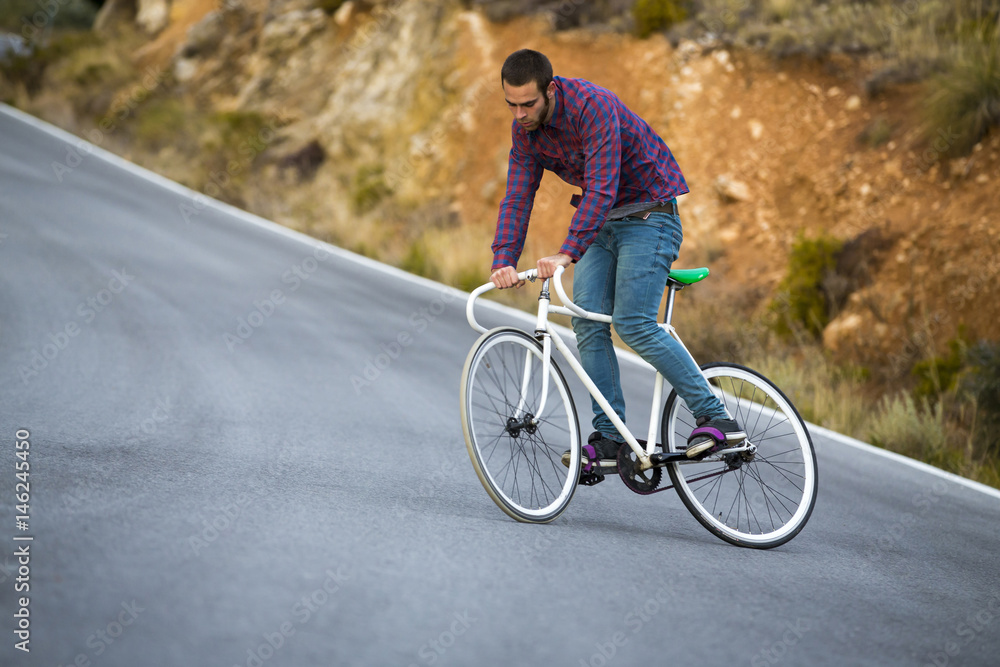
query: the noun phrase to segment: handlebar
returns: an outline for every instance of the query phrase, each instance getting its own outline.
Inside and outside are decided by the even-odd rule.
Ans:
[[[549,312],[559,313],[582,318],[606,322],[611,322],[611,315],[591,313],[581,308],[572,302],[566,293],[561,280],[562,276],[565,271],[564,267],[558,266],[551,280],[546,278],[543,288],[551,281],[564,307],[553,306],[549,308]],[[492,282],[488,282],[472,291],[467,302],[466,310],[467,320],[472,328],[481,333],[487,333],[487,329],[479,324],[474,315],[474,304],[478,297],[496,288]],[[537,269],[531,269],[517,273],[519,281],[527,281],[534,282],[538,277]]]

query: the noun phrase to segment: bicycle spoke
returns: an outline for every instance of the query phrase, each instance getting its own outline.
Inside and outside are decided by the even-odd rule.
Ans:
[[[747,442],[753,446],[748,452],[727,454],[696,463],[679,462],[668,465],[668,471],[685,505],[700,522],[721,538],[735,544],[769,548],[787,542],[801,530],[811,513],[816,493],[816,463],[807,428],[784,395],[758,373],[733,364],[712,364],[703,368],[715,394],[747,434]],[[673,393],[668,399],[662,427],[665,449],[682,452],[694,417],[682,400]]]
[[[550,366],[545,414],[535,414],[541,404],[543,387],[541,348],[533,338],[520,332],[500,331],[481,340],[479,353],[474,348],[463,376],[465,421],[467,440],[473,462],[491,496],[508,514],[521,521],[546,522],[559,514],[571,498],[576,485],[576,476],[561,461],[563,451],[579,445],[579,434],[575,411],[569,389],[554,363]]]

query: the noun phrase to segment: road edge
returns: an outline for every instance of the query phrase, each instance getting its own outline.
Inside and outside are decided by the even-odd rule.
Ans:
[[[5,103],[0,103],[0,112],[14,119],[77,147],[85,146],[88,153],[165,189],[190,198],[197,197],[208,206],[271,232],[311,245],[321,244],[337,256],[376,271],[432,289],[439,293],[443,291],[467,298],[469,293],[448,285],[417,275],[339,247],[200,193],[127,160],[82,138]],[[1000,500],[1000,490],[940,469],[930,465],[808,422],[810,431],[846,446],[853,447],[937,476]],[[514,317],[533,325],[535,318],[531,314],[503,304],[484,300],[480,305],[500,313]],[[619,358],[651,370],[652,366],[633,352],[615,347]],[[561,335],[572,336],[573,332],[567,327],[555,325]]]

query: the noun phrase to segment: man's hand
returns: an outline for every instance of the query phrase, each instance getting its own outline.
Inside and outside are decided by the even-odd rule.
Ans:
[[[497,288],[502,289],[513,287],[520,287],[524,285],[524,281],[518,279],[517,272],[514,266],[504,266],[492,273],[490,280]]]
[[[564,254],[560,253],[555,255],[542,258],[538,260],[537,264],[538,274],[538,278],[543,279],[551,278],[555,273],[556,268],[560,266],[564,268],[568,267],[573,262],[572,258]]]

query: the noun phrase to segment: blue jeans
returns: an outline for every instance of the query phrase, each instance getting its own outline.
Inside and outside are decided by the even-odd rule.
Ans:
[[[682,229],[678,215],[665,212],[654,212],[645,220],[633,216],[606,222],[575,268],[573,287],[573,301],[589,312],[611,314],[615,330],[626,344],[661,373],[687,403],[695,416],[713,418],[727,416],[724,407],[714,395],[689,354],[657,322],[659,307],[672,263],[677,259],[682,238]],[[582,365],[620,418],[625,422],[625,403],[621,385],[620,372],[608,324],[573,317],[572,323],[577,339]],[[623,441],[617,430],[597,403],[592,399],[595,429],[617,441]]]

